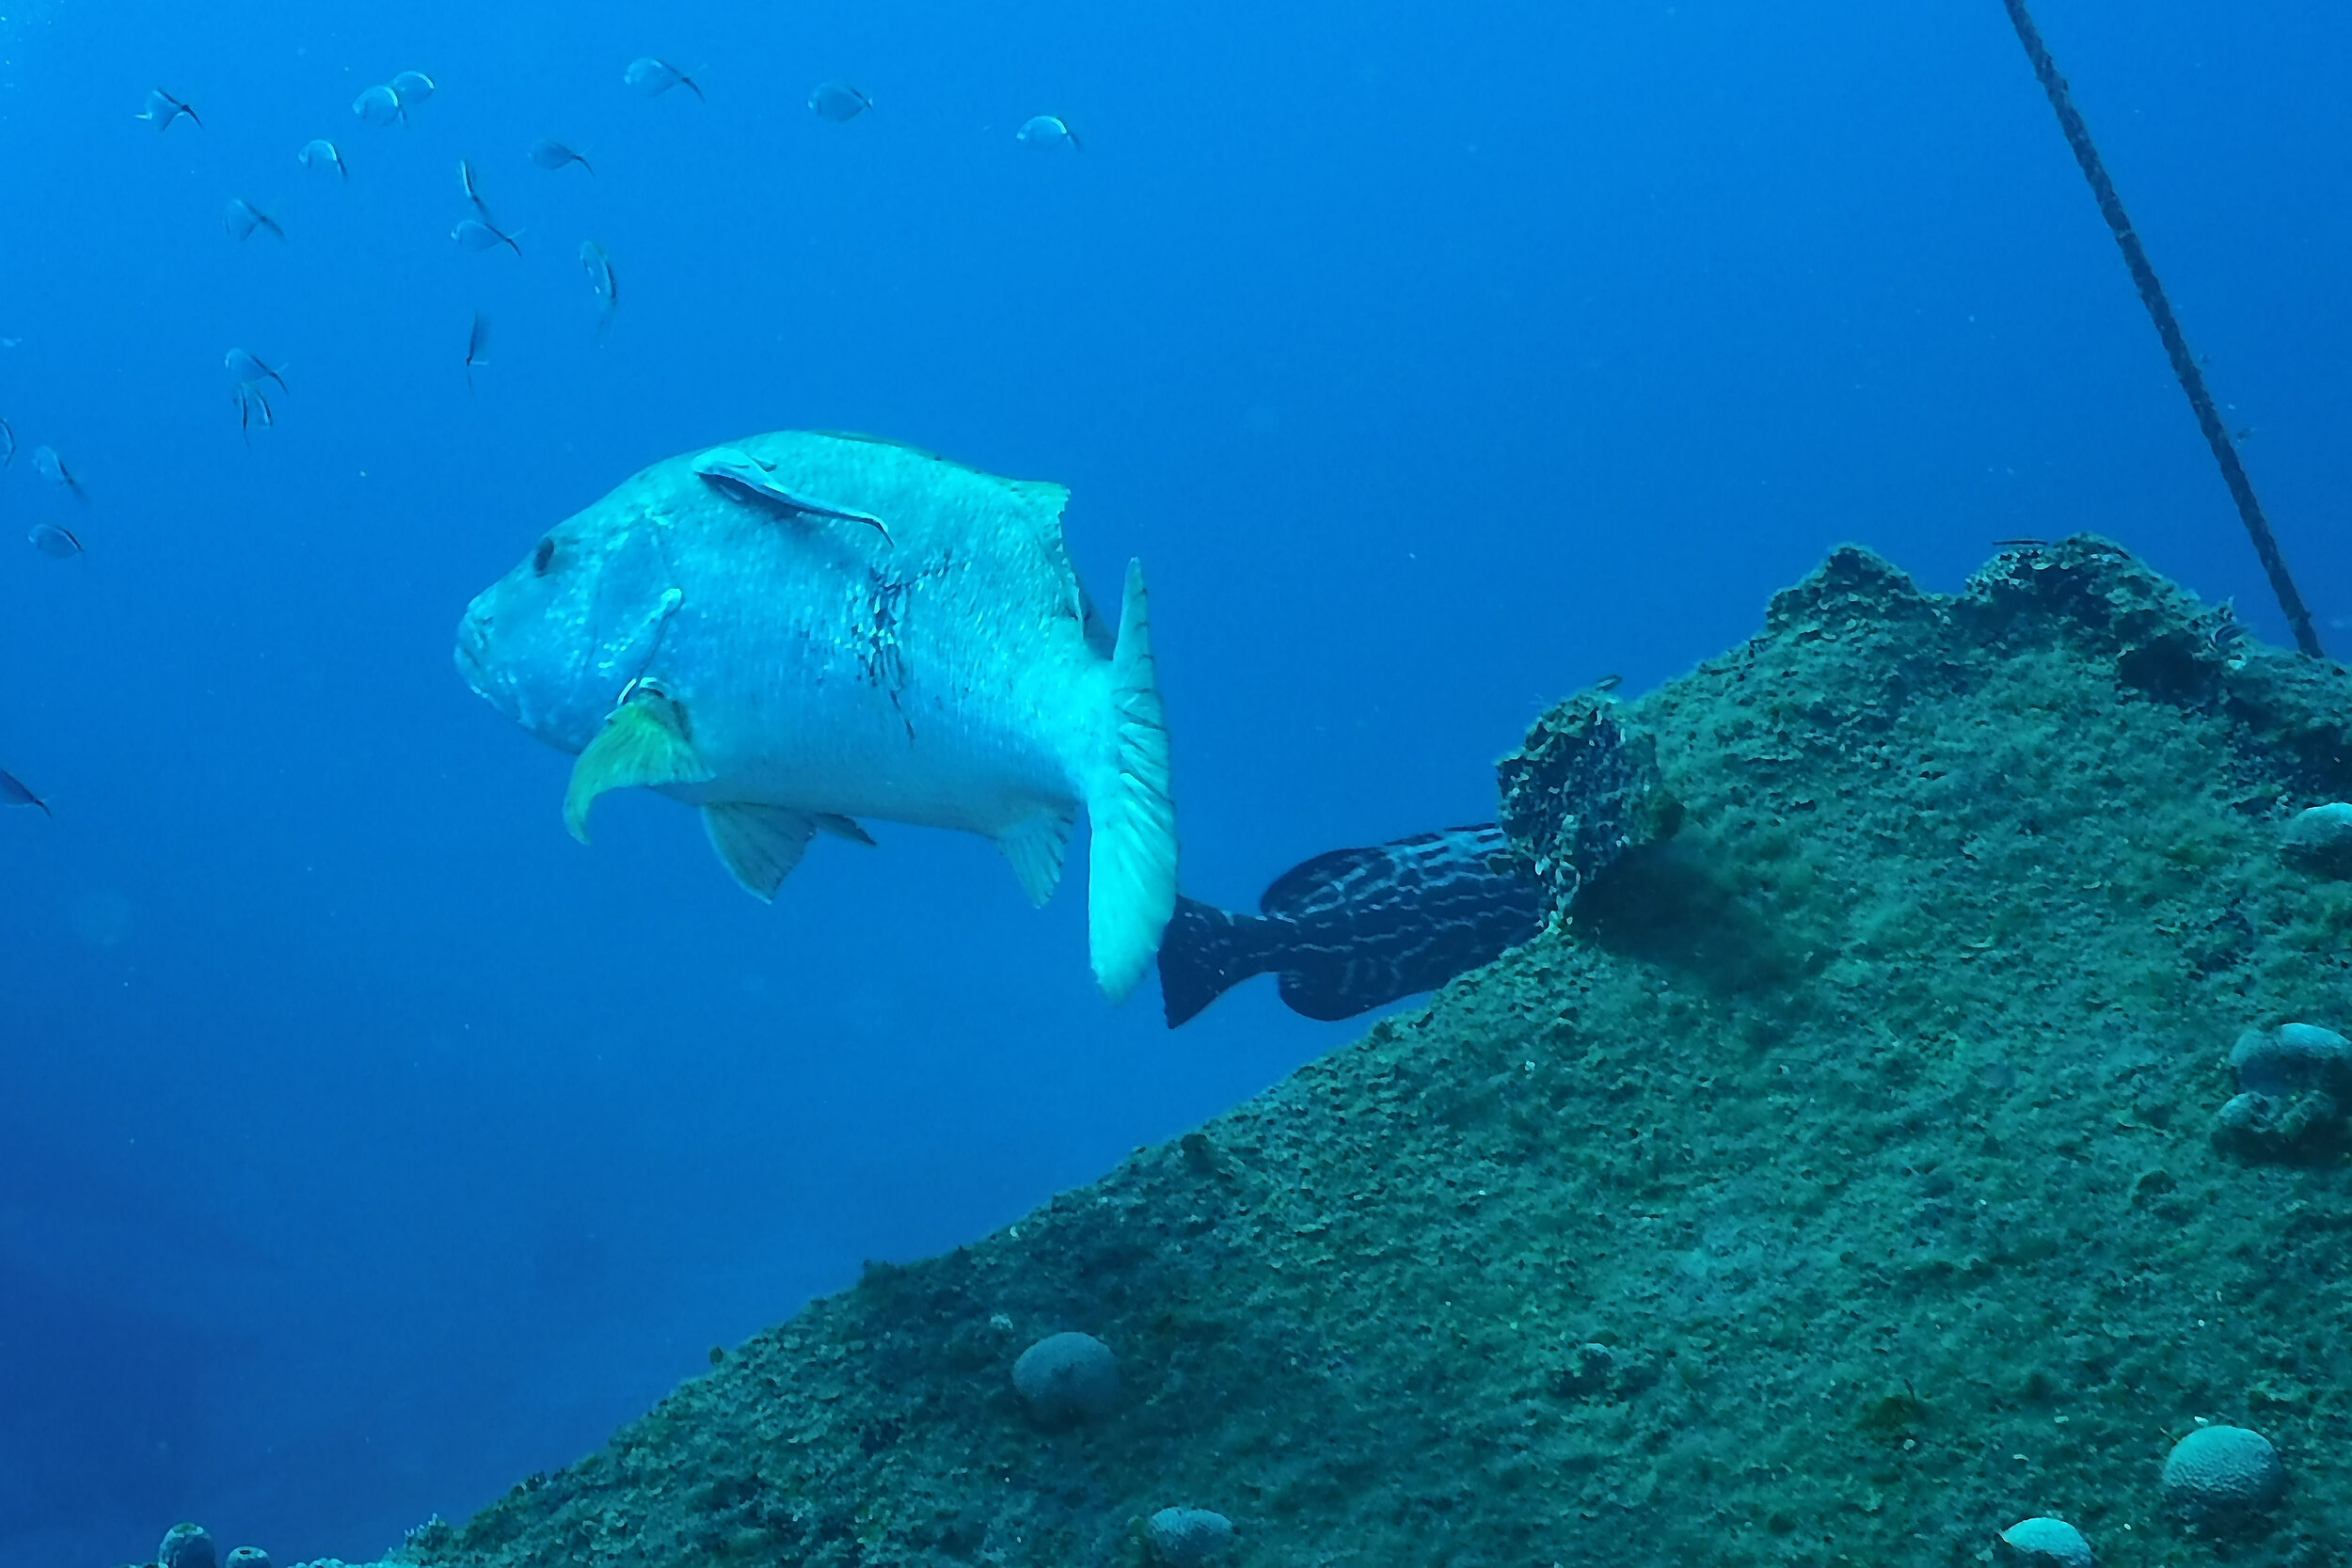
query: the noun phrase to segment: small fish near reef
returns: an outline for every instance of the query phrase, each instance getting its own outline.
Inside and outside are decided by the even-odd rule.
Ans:
[[[473,600],[459,628],[455,662],[472,689],[525,729],[575,758],[564,804],[566,825],[584,841],[591,806],[606,791],[642,785],[699,810],[717,856],[746,890],[769,900],[818,832],[864,841],[859,816],[969,832],[994,841],[1033,903],[1051,896],[1080,810],[1091,818],[1089,918],[1092,972],[1108,997],[1123,998],[1149,970],[1175,901],[1176,846],[1166,735],[1139,563],[1130,563],[1115,629],[1095,613],[1062,544],[1062,486],[997,478],[903,446],[843,436],[783,432],[730,442],[715,466],[700,451],[656,463],[540,539],[518,566]],[[796,504],[788,509],[705,473],[738,455]]]
[[[1257,915],[1231,912],[1181,895],[1157,958],[1168,1027],[1180,1027],[1232,986],[1262,973],[1278,974],[1280,998],[1293,1011],[1318,1021],[1339,1021],[1408,995],[1434,989],[1535,936],[1541,923],[1541,895],[1500,827],[1486,824],[1426,833],[1371,847],[1329,851],[1292,868],[1266,889]]]

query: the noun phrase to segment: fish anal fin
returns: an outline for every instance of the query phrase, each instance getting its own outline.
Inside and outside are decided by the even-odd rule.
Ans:
[[[771,901],[780,884],[800,862],[819,823],[808,814],[778,806],[746,802],[723,802],[707,805],[702,810],[707,834],[719,859],[745,890],[764,901]]]
[[[1033,905],[1041,906],[1049,900],[1057,886],[1074,824],[1074,814],[1066,808],[1055,808],[1026,817],[995,836],[994,843],[1009,863],[1020,884]]]
[[[626,787],[707,783],[716,774],[695,752],[674,706],[664,700],[628,703],[609,717],[603,729],[575,761],[564,801],[564,822],[575,838],[585,844],[587,816],[597,796]]]
[[[834,836],[868,847],[874,847],[877,841],[858,823],[849,816],[834,814],[815,814],[812,819],[818,829]]]
[[[1351,989],[1345,979],[1302,972],[1280,972],[1278,990],[1283,1004],[1297,1015],[1320,1022],[1342,1022],[1410,992],[1392,992],[1391,989],[1375,985],[1361,989]]]

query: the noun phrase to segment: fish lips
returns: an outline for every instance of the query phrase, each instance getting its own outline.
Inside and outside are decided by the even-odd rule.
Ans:
[[[484,594],[470,602],[458,626],[453,652],[455,666],[471,689],[508,718],[521,722],[512,682],[495,674],[489,661],[491,615]]]
[[[492,641],[494,617],[488,603],[495,590],[479,596],[470,604],[458,627],[453,652],[455,666],[472,691],[506,719],[556,749],[576,753],[582,744],[581,737],[565,733],[564,715],[531,701],[526,685],[498,655]]]
[[[458,627],[453,651],[455,666],[470,689],[507,720],[561,750],[578,751],[580,737],[562,735],[561,716],[531,699],[528,686],[494,644],[495,613],[491,605],[498,592],[495,586],[471,601]]]

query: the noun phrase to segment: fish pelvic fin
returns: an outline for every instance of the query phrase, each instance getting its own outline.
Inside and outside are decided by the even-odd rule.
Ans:
[[[996,836],[993,842],[1010,863],[1025,894],[1034,905],[1041,907],[1051,898],[1058,883],[1074,824],[1074,812],[1054,808],[1025,818]]]
[[[818,828],[818,821],[806,813],[761,803],[725,802],[704,806],[702,814],[707,833],[718,858],[744,889],[764,902],[771,901],[780,884],[799,863]]]
[[[582,844],[588,843],[587,817],[596,799],[605,792],[628,787],[705,783],[716,774],[696,753],[688,736],[682,710],[665,697],[644,691],[610,715],[601,732],[576,759],[564,797],[564,815],[568,831]]]
[[[1235,985],[1273,967],[1280,956],[1279,933],[1288,923],[1262,916],[1236,913],[1179,895],[1157,954],[1164,1012],[1168,1029],[1180,1027]]]
[[[1110,665],[1116,754],[1097,776],[1087,801],[1091,826],[1089,897],[1089,955],[1098,985],[1114,1003],[1126,997],[1151,966],[1175,906],[1177,846],[1171,794],[1169,745],[1149,636],[1147,594],[1140,562],[1131,561],[1125,579],[1119,630]]]

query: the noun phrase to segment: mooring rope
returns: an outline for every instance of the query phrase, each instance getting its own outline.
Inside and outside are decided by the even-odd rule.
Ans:
[[[2309,657],[2325,657],[2309,611],[2296,588],[2228,430],[2218,413],[2162,287],[2107,174],[2087,127],[2023,0],[2003,0],[2013,25],[2058,117],[2063,134],[2090,184],[2209,445],[2300,651]]]

